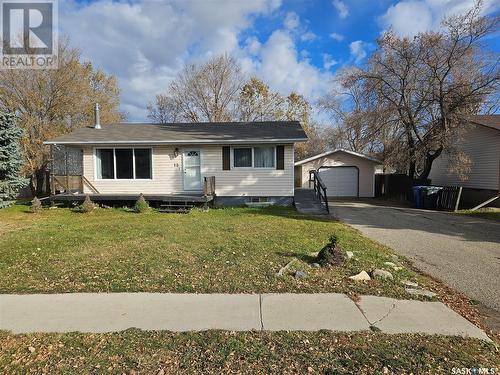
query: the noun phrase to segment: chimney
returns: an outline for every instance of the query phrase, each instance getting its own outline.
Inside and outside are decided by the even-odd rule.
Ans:
[[[100,118],[100,111],[99,104],[97,103],[95,104],[94,113],[95,121],[94,128],[97,129],[101,129]]]

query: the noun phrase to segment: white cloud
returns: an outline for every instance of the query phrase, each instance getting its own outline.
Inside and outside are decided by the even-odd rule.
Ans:
[[[286,15],[286,16],[283,23],[286,29],[293,30],[297,28],[300,24],[300,20],[298,15],[294,12],[288,12]]]
[[[154,100],[155,94],[165,91],[168,84],[185,63],[204,59],[220,53],[241,54],[242,47],[238,43],[239,34],[250,27],[255,17],[269,15],[281,5],[279,0],[261,0],[245,2],[235,1],[227,2],[221,0],[206,2],[175,0],[164,2],[149,0],[138,2],[120,2],[102,1],[80,4],[73,0],[60,3],[60,25],[63,35],[68,35],[72,45],[80,49],[84,57],[92,61],[94,65],[117,77],[121,90],[122,109],[128,112],[130,120],[144,120],[146,116],[146,107],[148,102]],[[253,41],[248,47],[248,53],[258,53],[258,42]]]
[[[311,100],[315,100],[327,92],[329,84],[332,77],[330,73],[322,73],[314,66],[310,62],[307,58],[301,58],[298,52],[294,41],[291,35],[283,30],[275,30],[263,46],[260,57],[260,66],[257,74],[274,89],[285,95],[293,90],[305,96]]]
[[[317,35],[315,34],[311,31],[307,31],[301,35],[300,38],[303,41],[312,41],[316,39],[317,39]]]
[[[349,10],[346,4],[341,0],[332,0],[332,3],[338,13],[340,18],[342,18],[342,19],[347,17],[349,13]]]
[[[256,37],[250,37],[246,39],[246,44],[245,48],[247,52],[251,55],[257,55],[259,52],[261,47],[261,43],[259,41]]]
[[[334,59],[333,58],[330,54],[324,53],[322,54],[323,64],[324,69],[328,70],[333,66],[339,63],[338,62],[338,61]]]
[[[329,36],[333,39],[337,41],[341,41],[344,40],[344,35],[334,32],[332,32]]]
[[[386,12],[380,19],[381,25],[386,29],[392,28],[395,33],[402,36],[413,36],[420,32],[431,30],[436,30],[440,28],[442,18],[447,15],[463,13],[474,6],[476,0],[402,0],[389,7]],[[484,4],[484,13],[489,13],[499,8],[499,4],[493,0],[486,0]]]
[[[357,65],[358,64],[363,61],[366,57],[368,53],[368,51],[372,49],[373,47],[372,43],[365,42],[361,40],[356,40],[358,41],[351,42],[349,46],[350,48],[351,57],[354,61]]]
[[[128,121],[146,121],[146,108],[149,101],[154,101],[155,95],[166,91],[168,85],[186,63],[203,61],[207,58],[222,53],[227,53],[238,59],[244,73],[260,77],[274,90],[286,95],[293,90],[313,101],[326,93],[332,74],[312,64],[307,50],[298,50],[296,42],[312,40],[317,37],[301,23],[298,15],[289,16],[282,29],[275,30],[267,39],[259,39],[251,34],[254,21],[257,17],[274,17],[281,3],[277,0],[232,1],[228,2],[222,0],[202,1],[173,0],[160,2],[153,0],[122,2],[103,1],[79,3],[75,0],[60,3],[60,24],[63,35],[68,35],[72,45],[80,49],[84,58],[88,58],[96,66],[117,77],[121,91],[121,109],[128,113]],[[324,66],[332,66],[333,60],[326,59]]]

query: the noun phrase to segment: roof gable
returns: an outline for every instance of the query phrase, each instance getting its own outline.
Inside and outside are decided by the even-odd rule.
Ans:
[[[297,162],[296,161],[295,166],[298,166],[317,159],[337,153],[341,152],[349,154],[360,158],[365,159],[378,164],[382,164],[382,161],[379,160],[356,152],[344,149],[336,149],[336,150],[325,152],[311,157]]]

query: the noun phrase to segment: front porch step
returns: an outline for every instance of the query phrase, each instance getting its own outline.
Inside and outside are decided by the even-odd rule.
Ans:
[[[328,215],[328,213],[325,206],[317,196],[313,189],[296,189],[294,199],[296,209],[301,213],[304,213],[314,215]]]

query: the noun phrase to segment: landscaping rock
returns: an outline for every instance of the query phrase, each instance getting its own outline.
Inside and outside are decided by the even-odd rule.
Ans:
[[[361,272],[355,275],[349,277],[349,279],[357,281],[367,281],[371,280],[371,278],[369,274],[365,271],[361,271]]]
[[[347,260],[348,259],[350,259],[354,257],[354,253],[350,251],[346,251]]]
[[[425,289],[419,288],[405,288],[405,291],[410,294],[412,295],[423,296],[428,298],[432,298],[436,296],[436,293],[430,291]]]
[[[386,262],[383,264],[389,267],[395,268],[396,266],[396,264],[392,262]]]
[[[319,263],[313,263],[310,265],[314,268],[320,268],[321,267]]]
[[[373,278],[384,279],[388,279],[392,280],[393,279],[393,275],[388,271],[379,269],[375,269],[374,271],[373,269],[372,276]]]
[[[402,279],[401,284],[406,286],[409,287],[413,288],[417,288],[419,287],[418,283],[407,280],[403,280]]]
[[[303,279],[307,277],[307,274],[305,272],[301,271],[295,271],[294,276],[297,279]]]

